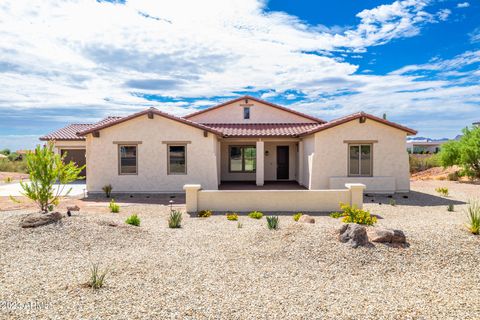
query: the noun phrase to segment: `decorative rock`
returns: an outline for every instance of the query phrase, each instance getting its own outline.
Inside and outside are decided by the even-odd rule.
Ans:
[[[20,225],[23,228],[33,228],[45,225],[52,223],[55,223],[62,219],[62,214],[58,212],[53,212],[49,213],[38,213],[30,214],[25,217],[21,220]]]
[[[67,209],[69,211],[80,211],[80,207],[77,205],[73,206],[68,206]]]
[[[309,223],[314,224],[315,222],[315,218],[311,216],[307,215],[302,215],[299,219],[298,221],[302,223]]]
[[[340,242],[346,243],[350,244],[351,247],[356,248],[359,246],[363,246],[368,244],[368,239],[366,229],[365,227],[357,224],[344,224],[339,230],[339,234],[338,238]]]
[[[383,228],[374,228],[371,230],[369,230],[369,238],[372,242],[389,243],[406,243],[406,238],[404,233],[400,230],[389,229]]]

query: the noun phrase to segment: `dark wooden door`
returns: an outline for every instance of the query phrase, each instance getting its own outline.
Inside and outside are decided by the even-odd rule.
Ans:
[[[86,164],[85,149],[61,149],[61,153],[62,157],[66,152],[66,156],[64,160],[65,163],[69,163],[71,161],[77,164],[78,167],[82,166]],[[86,176],[86,169],[84,169],[80,174],[80,176]]]
[[[289,146],[277,146],[277,179],[289,179]]]

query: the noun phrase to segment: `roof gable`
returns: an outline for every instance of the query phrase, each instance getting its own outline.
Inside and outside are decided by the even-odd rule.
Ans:
[[[266,123],[326,123],[321,119],[317,118],[270,102],[249,96],[243,96],[215,106],[198,111],[183,117],[196,122],[205,123]],[[243,120],[243,109],[238,107],[251,107],[251,119],[247,120]]]
[[[316,128],[307,131],[301,134],[300,136],[308,135],[328,129],[354,120],[363,118],[372,120],[397,129],[407,132],[408,135],[416,135],[417,131],[412,129],[390,121],[368,114],[364,112],[359,112],[347,116],[330,121],[321,125]]]

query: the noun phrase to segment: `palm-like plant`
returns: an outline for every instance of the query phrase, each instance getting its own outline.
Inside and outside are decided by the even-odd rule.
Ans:
[[[467,226],[469,230],[472,234],[478,235],[480,232],[480,203],[476,201],[472,202],[470,202],[468,207],[467,210],[468,221]]]

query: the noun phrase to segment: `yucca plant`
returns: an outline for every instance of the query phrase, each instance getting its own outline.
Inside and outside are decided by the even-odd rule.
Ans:
[[[238,229],[243,228],[243,222],[242,224],[239,220],[237,223],[237,227]]]
[[[114,199],[112,199],[109,204],[110,211],[113,213],[118,213],[120,211],[120,207],[119,205],[115,203]]]
[[[454,204],[449,204],[447,208],[447,211],[452,212],[454,211]]]
[[[102,187],[102,189],[105,193],[105,194],[108,199],[111,195],[111,192],[113,188],[111,185],[112,184],[107,184],[109,185],[104,185],[106,186]]]
[[[279,227],[279,217],[277,216],[266,216],[267,224],[268,229],[273,230],[277,230]]]
[[[480,203],[476,201],[472,202],[470,202],[467,208],[467,212],[468,220],[467,227],[469,231],[473,234],[478,235],[480,232]]]
[[[88,283],[87,283],[91,288],[96,289],[103,287],[106,276],[108,272],[108,268],[102,272],[100,272],[98,264],[92,264],[92,266],[90,270],[90,279]]]
[[[181,228],[182,216],[182,212],[176,210],[172,210],[169,217],[168,222],[169,229],[170,228]]]

